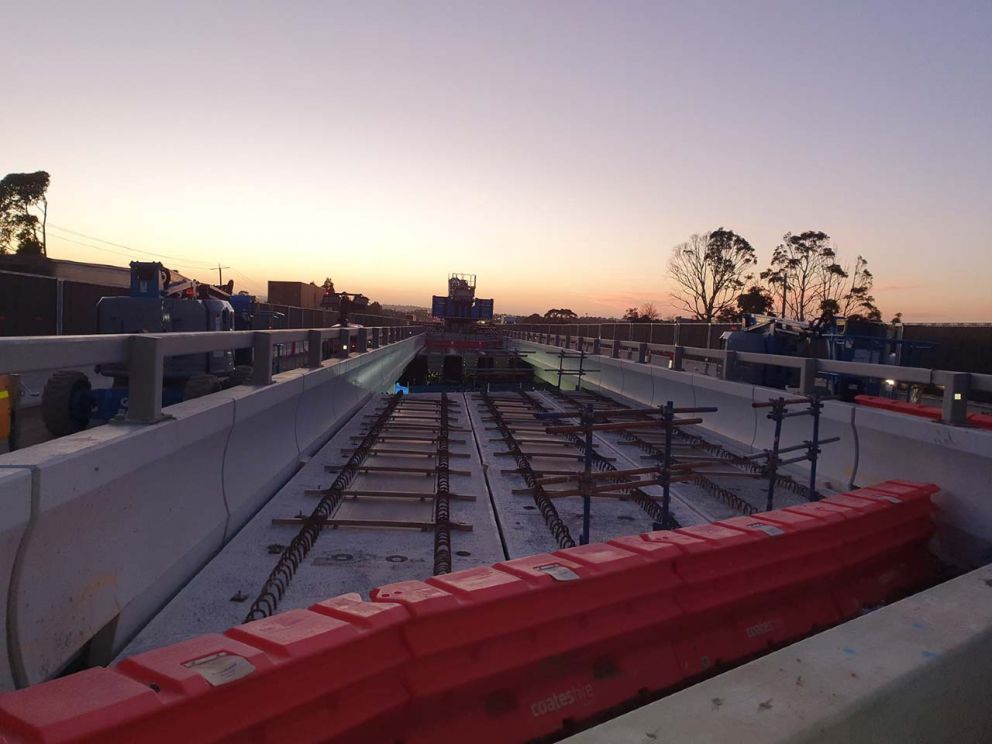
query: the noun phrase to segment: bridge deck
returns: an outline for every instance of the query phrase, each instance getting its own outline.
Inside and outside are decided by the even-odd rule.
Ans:
[[[287,609],[305,607],[330,596],[367,590],[387,583],[430,576],[436,569],[440,542],[435,537],[441,459],[442,395],[404,395],[393,409],[387,396],[374,397],[347,422],[285,485],[188,585],[154,618],[120,655],[127,656],[203,633],[218,632],[243,621],[253,607]],[[572,411],[589,396],[542,392],[482,394],[447,394],[447,462],[451,571],[563,547],[563,533],[578,543],[582,524],[582,501],[580,497],[550,498],[563,529],[551,531],[545,509],[535,500],[514,457],[507,455],[511,445],[501,432],[492,410],[495,406],[537,474],[580,472],[582,449],[564,437],[540,431],[550,423],[534,417],[538,411]],[[741,502],[763,509],[766,481],[752,478],[720,477],[717,489],[683,482],[673,486],[672,517],[684,526],[740,515]],[[589,534],[594,542],[653,529],[663,489],[645,485],[640,502],[628,494],[593,499]],[[369,448],[356,473],[326,515],[326,524],[306,553],[289,568],[290,578],[265,585],[275,566],[287,567],[286,552],[348,462],[364,444]],[[644,452],[654,430],[643,430],[640,446],[619,432],[599,432],[594,437],[595,452],[616,469],[642,468],[652,463]],[[700,438],[712,451],[732,447],[699,427],[688,427],[679,448],[684,453],[698,452]],[[797,504],[805,499],[784,487],[777,492],[776,505]],[[623,403],[596,396],[596,407],[624,407]],[[730,463],[720,471],[735,470]]]

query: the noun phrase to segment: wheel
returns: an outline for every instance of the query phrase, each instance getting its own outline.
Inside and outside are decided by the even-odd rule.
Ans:
[[[92,407],[91,384],[86,375],[80,371],[64,370],[54,373],[48,380],[44,388],[42,398],[42,417],[47,430],[54,436],[59,437],[74,433],[85,429],[90,420]]]
[[[245,384],[249,382],[251,378],[253,370],[252,365],[237,365],[234,369],[233,373],[229,376],[227,387],[232,387]]]
[[[198,374],[190,377],[185,384],[183,391],[183,401],[205,396],[218,391],[222,388],[219,378],[213,375],[207,374]]]

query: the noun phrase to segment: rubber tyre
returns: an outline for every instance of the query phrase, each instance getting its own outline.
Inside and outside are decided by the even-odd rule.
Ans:
[[[221,390],[221,383],[218,377],[208,374],[199,374],[191,377],[187,380],[183,390],[183,400],[185,401],[205,396]]]
[[[90,406],[82,401],[78,396],[87,395],[91,390],[91,383],[84,373],[71,370],[62,370],[54,373],[45,384],[42,397],[42,417],[47,430],[56,438],[84,430],[90,421]]]

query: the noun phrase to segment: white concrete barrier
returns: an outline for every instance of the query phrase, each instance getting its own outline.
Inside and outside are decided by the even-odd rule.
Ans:
[[[736,744],[902,744],[908,742],[977,744],[992,741],[992,714],[987,701],[992,679],[992,568],[985,567],[843,624],[673,694],[564,740],[568,744],[672,744],[684,742],[732,742]]]
[[[817,479],[841,490],[893,478],[936,483],[941,487],[938,542],[940,556],[966,569],[992,560],[992,431],[950,426],[906,415],[834,401],[825,402],[820,421],[820,438],[840,437],[840,442],[822,445]],[[603,370],[598,376],[588,378],[588,384],[597,383],[599,389],[645,405],[662,405],[671,398],[677,405],[717,406],[718,412],[704,415],[704,427],[741,445],[741,449],[771,449],[775,423],[765,417],[769,409],[753,409],[751,404],[779,397],[795,397],[784,391],[666,369],[660,366],[604,357],[590,359],[590,364]],[[781,445],[790,446],[812,439],[812,418],[804,415],[783,421]],[[534,353],[528,361],[542,360],[556,348],[515,339],[511,345]],[[808,471],[807,463],[793,466]]]
[[[701,407],[714,406],[718,408],[717,412],[700,414],[704,421],[704,426],[749,448],[756,439],[758,425],[758,411],[751,407],[755,399],[755,389],[752,385],[727,381],[702,375],[683,373],[686,377],[690,378],[695,395],[695,405]]]
[[[334,365],[311,371],[302,378],[304,389],[300,399],[296,420],[296,440],[299,451],[303,454],[309,455],[316,451],[330,434],[339,416],[339,411],[346,410],[345,406],[339,405],[334,395],[327,393],[335,388],[337,379],[343,371],[342,365]]]
[[[938,507],[938,547],[942,557],[959,565],[974,566],[992,561],[992,519],[990,515],[992,500],[992,432],[946,425],[920,418],[858,405],[855,416],[859,454],[857,481],[864,484],[895,477],[937,483],[942,489],[936,500]]]
[[[6,610],[9,589],[12,581],[15,558],[30,520],[32,492],[31,470],[22,468],[0,469],[0,608]],[[12,689],[14,682],[9,659],[7,618],[5,610],[0,616],[0,690]]]
[[[670,399],[676,407],[693,407],[697,405],[695,392],[691,384],[687,384],[687,377],[685,373],[673,371],[659,366],[649,366],[650,373],[654,379],[653,392],[653,398],[646,403],[655,406],[664,406]]]
[[[234,405],[234,422],[223,457],[223,492],[227,501],[228,516],[224,542],[231,538],[282,484],[289,478],[298,466],[300,451],[297,443],[296,424],[299,403],[304,393],[304,373],[301,369],[279,374],[277,384],[260,387],[243,386],[229,391]]]
[[[854,424],[855,415],[860,408],[843,402],[827,401],[821,411],[818,439],[839,437],[841,441],[822,445],[818,463],[818,482],[828,481],[833,489],[848,490],[856,483],[864,484],[876,481],[856,477],[859,460],[858,439]],[[813,421],[811,416],[798,416],[783,420],[781,440],[783,446],[799,444],[812,438]],[[758,409],[755,434],[752,446],[756,449],[769,449],[773,446],[774,422],[766,417],[771,409]],[[796,397],[783,391],[770,388],[754,387],[755,402],[761,402],[780,397]],[[792,466],[798,470],[809,471],[808,463],[799,463]],[[797,406],[789,410],[802,410],[804,406]],[[905,477],[890,474],[889,478]],[[796,451],[795,455],[804,454]]]
[[[153,425],[111,424],[0,456],[0,501],[5,510],[0,527],[0,583],[12,590],[0,606],[8,624],[4,640],[10,639],[9,660],[0,657],[0,689],[37,682],[56,674],[81,653],[94,663],[106,663],[164,605],[283,484],[296,468],[301,454],[313,451],[367,396],[382,391],[403,369],[423,343],[423,337],[415,337],[345,360],[328,360],[321,369],[290,371],[276,375],[271,386],[239,387],[164,409],[171,419]],[[32,506],[26,532],[19,521],[24,505]]]
[[[157,425],[107,425],[5,455],[0,461],[32,467],[35,495],[30,525],[15,565],[15,577],[8,607],[15,678],[19,685],[41,681],[58,672],[99,633],[101,646],[136,631],[147,618],[132,614],[132,602],[139,599],[154,606],[162,604],[222,545],[227,514],[221,477],[224,452],[234,415],[233,401],[204,398],[174,406],[169,413],[176,418]]]
[[[622,382],[621,394],[628,399],[636,401],[645,405],[650,405],[655,396],[655,378],[649,365],[632,362],[608,359],[607,364],[618,367]]]
[[[416,338],[411,338],[382,348],[370,358],[356,356],[319,370],[312,370],[303,376],[304,391],[299,400],[296,422],[296,439],[300,454],[309,455],[321,447],[334,432],[339,424],[345,420],[373,394],[387,391],[400,375],[421,341]]]

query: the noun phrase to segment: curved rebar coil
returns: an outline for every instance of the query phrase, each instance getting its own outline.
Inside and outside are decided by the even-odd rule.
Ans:
[[[482,393],[481,395],[502,436],[509,446],[511,454],[520,470],[525,481],[532,492],[534,502],[541,514],[550,532],[557,542],[560,548],[570,548],[576,545],[566,525],[562,520],[556,508],[541,486],[537,484],[535,475],[528,458],[524,456],[514,436],[507,426],[498,407],[488,393]]]
[[[265,618],[274,613],[299,567],[322,532],[326,521],[340,502],[343,492],[352,482],[400,400],[403,393],[397,393],[389,399],[388,403],[342,469],[333,483],[323,494],[316,507],[303,523],[302,527],[282,553],[246,615],[245,622]]]
[[[439,432],[437,439],[436,480],[435,513],[434,517],[435,527],[434,560],[433,575],[450,573],[452,569],[450,519],[450,482],[449,429],[450,425],[447,393],[442,393]]]

